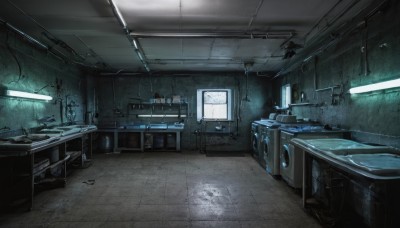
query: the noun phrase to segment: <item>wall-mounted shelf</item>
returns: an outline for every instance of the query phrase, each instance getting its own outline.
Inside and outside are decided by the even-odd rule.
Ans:
[[[66,165],[65,164],[65,162],[71,157],[68,155],[67,154],[64,158],[56,162],[41,169],[33,173],[33,176],[37,176],[46,171],[49,169],[54,168],[62,164]]]
[[[189,111],[189,103],[157,103],[141,102],[139,103],[128,103],[128,115],[133,115],[139,118],[184,118],[188,117]]]
[[[308,106],[312,106],[317,107],[318,105],[319,104],[309,103],[297,103],[293,104],[289,104],[289,107],[295,107]]]
[[[325,87],[327,88],[316,89],[315,92],[319,92],[331,90],[332,91],[337,88],[341,88],[341,85],[333,85],[335,86]]]

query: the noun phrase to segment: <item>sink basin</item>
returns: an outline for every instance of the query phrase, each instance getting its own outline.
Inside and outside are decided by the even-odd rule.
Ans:
[[[69,131],[75,128],[73,127],[57,127],[55,128],[63,131]]]
[[[345,149],[331,150],[326,153],[330,153],[334,155],[339,155],[343,156],[359,154],[374,154],[389,153],[387,152],[396,154],[397,153],[396,150],[393,149],[389,147],[381,146],[376,146],[372,148],[368,147],[364,148],[355,148]]]
[[[383,176],[394,176],[392,175],[399,176],[400,174],[400,155],[397,153],[387,153],[381,152],[383,153],[361,154],[354,154],[342,156],[341,155],[340,159],[347,163],[367,171],[376,175]]]
[[[66,127],[71,128],[77,128],[82,130],[83,131],[92,130],[96,130],[97,128],[97,126],[95,125],[71,125]]]
[[[43,145],[56,141],[60,139],[61,138],[57,136],[53,136],[45,134],[30,134],[28,135],[22,135],[8,138],[8,140],[0,142],[0,151],[5,150],[12,150],[16,151],[23,150],[27,150],[34,149]]]
[[[168,124],[168,129],[181,130],[185,129],[184,128],[184,123],[174,123],[172,124]]]
[[[294,144],[298,144],[310,149],[315,154],[319,154],[323,155],[347,165],[353,169],[357,169],[377,176],[394,177],[400,177],[400,150],[386,146],[375,146],[359,143],[351,140],[330,138],[331,139],[311,139],[307,140],[303,139],[293,139]]]
[[[152,123],[154,124],[149,124],[148,127],[149,130],[166,130],[168,127],[169,126],[165,123]]]
[[[62,134],[64,131],[60,129],[42,129],[40,132],[44,134],[51,135],[53,135],[62,136]]]
[[[57,128],[49,129],[42,129],[40,132],[44,134],[52,135],[65,136],[73,134],[80,133],[82,130],[80,128],[66,127],[55,127]]]
[[[324,139],[315,139],[305,140],[308,146],[316,149],[324,151],[329,150],[329,151],[334,150],[356,149],[372,148],[376,148],[376,146],[372,146],[370,145],[364,144],[349,140],[336,138],[328,138]]]
[[[7,140],[12,143],[20,143],[25,144],[29,143],[36,142],[49,139],[51,137],[45,134],[30,134],[28,135],[24,135],[12,137],[11,137]]]
[[[138,130],[142,130],[146,129],[146,125],[144,124],[129,124],[127,125],[121,126],[120,129],[131,129]]]

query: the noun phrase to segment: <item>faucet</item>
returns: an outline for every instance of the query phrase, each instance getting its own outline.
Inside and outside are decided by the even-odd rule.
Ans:
[[[27,136],[29,135],[29,130],[26,128],[23,127],[21,128],[24,135]]]
[[[52,116],[48,116],[41,118],[37,120],[39,124],[43,124],[45,128],[46,126],[47,128],[47,124],[53,122],[57,121],[56,120],[53,114]]]

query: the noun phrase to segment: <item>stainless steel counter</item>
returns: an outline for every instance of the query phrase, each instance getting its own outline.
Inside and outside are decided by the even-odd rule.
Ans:
[[[394,172],[394,170],[390,170],[390,174],[381,169],[378,171],[369,169],[366,165],[362,166],[358,165],[353,162],[346,159],[343,157],[353,154],[393,154],[400,155],[400,151],[390,147],[384,146],[372,146],[358,143],[352,145],[358,145],[357,149],[354,146],[350,148],[346,148],[340,147],[340,144],[336,144],[337,149],[332,149],[330,150],[319,147],[316,147],[308,142],[315,141],[322,141],[320,140],[307,140],[295,138],[291,141],[294,145],[300,148],[305,152],[305,156],[313,156],[321,159],[325,161],[331,165],[353,175],[360,176],[370,179],[374,181],[383,180],[400,180],[400,167],[398,168],[398,172]],[[351,140],[339,139],[323,139],[323,141],[328,141],[343,142],[347,142]]]
[[[308,200],[312,198],[320,203],[333,209],[342,208],[338,211],[332,213],[341,214],[349,212],[358,214],[359,218],[367,225],[373,227],[400,227],[400,210],[397,209],[400,202],[400,196],[398,193],[400,190],[400,150],[386,146],[373,146],[343,139],[293,139],[292,142],[297,148],[303,151],[303,174],[302,193],[303,207],[311,207]],[[344,206],[337,207],[339,201],[344,203]],[[323,192],[328,190],[328,194]]]
[[[34,141],[31,143],[13,143],[9,141],[0,141],[0,157],[15,156],[26,156],[40,151],[45,149],[50,148],[65,142],[78,138],[82,137],[83,135],[91,133],[97,131],[96,129],[85,130],[85,131],[65,136],[59,136],[49,135],[49,138],[42,140],[38,141]],[[37,133],[32,135],[38,135]]]
[[[81,166],[83,167],[85,160],[92,158],[92,142],[93,138],[92,133],[96,131],[95,127],[82,128],[80,132],[64,136],[36,134],[32,134],[27,136],[18,136],[9,138],[9,141],[0,141],[0,159],[5,159],[1,161],[9,161],[6,159],[12,159],[14,164],[21,170],[6,174],[15,176],[15,177],[27,179],[26,181],[21,181],[21,183],[27,183],[22,186],[29,191],[25,197],[28,201],[30,210],[33,204],[34,191],[35,187],[35,177],[47,172],[47,170],[57,167],[62,167],[62,174],[57,178],[62,180],[65,186],[66,180],[66,171],[67,163],[70,162],[79,157],[81,158]],[[56,160],[41,167],[39,169],[35,168],[35,157],[43,157],[43,153],[38,153],[41,152],[47,153],[49,148],[56,148],[54,151]],[[5,183],[5,188],[14,188],[9,182],[10,186]],[[87,141],[87,147],[84,146],[84,141]],[[73,145],[73,151],[68,147]],[[78,154],[72,158],[71,154]]]
[[[184,129],[184,124],[180,123],[155,123],[143,124],[141,123],[139,124],[124,125],[119,127],[113,128],[100,128],[98,132],[109,133],[113,135],[113,140],[114,144],[113,151],[117,152],[125,150],[134,150],[143,151],[146,149],[144,145],[147,141],[146,139],[146,135],[167,134],[175,134],[175,150],[180,152],[181,148],[181,134]],[[133,134],[137,134],[139,138],[139,144],[136,146],[129,146],[125,145],[121,142],[121,138],[125,137],[129,137],[133,140],[135,140],[135,135]]]

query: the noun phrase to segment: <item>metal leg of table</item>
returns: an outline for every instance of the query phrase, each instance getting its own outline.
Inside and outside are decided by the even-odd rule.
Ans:
[[[93,153],[93,133],[89,133],[88,136],[88,152],[90,156],[90,157],[88,158],[93,159],[92,155]]]
[[[33,153],[29,155],[30,163],[29,171],[30,175],[30,188],[29,186],[30,193],[30,197],[29,201],[28,210],[31,211],[33,206],[34,190],[34,175],[33,171],[34,163],[34,155]]]
[[[81,168],[85,167],[84,166],[84,161],[87,159],[84,159],[86,155],[84,149],[84,136],[81,136],[79,140],[80,140],[80,144],[81,156]]]
[[[307,204],[307,198],[309,197],[310,187],[311,184],[310,183],[311,179],[310,176],[311,175],[310,168],[311,167],[310,165],[311,159],[309,155],[304,151],[303,152],[303,175],[302,194],[302,200],[303,208],[306,208]]]
[[[176,149],[177,151],[181,151],[181,132],[176,132]]]

